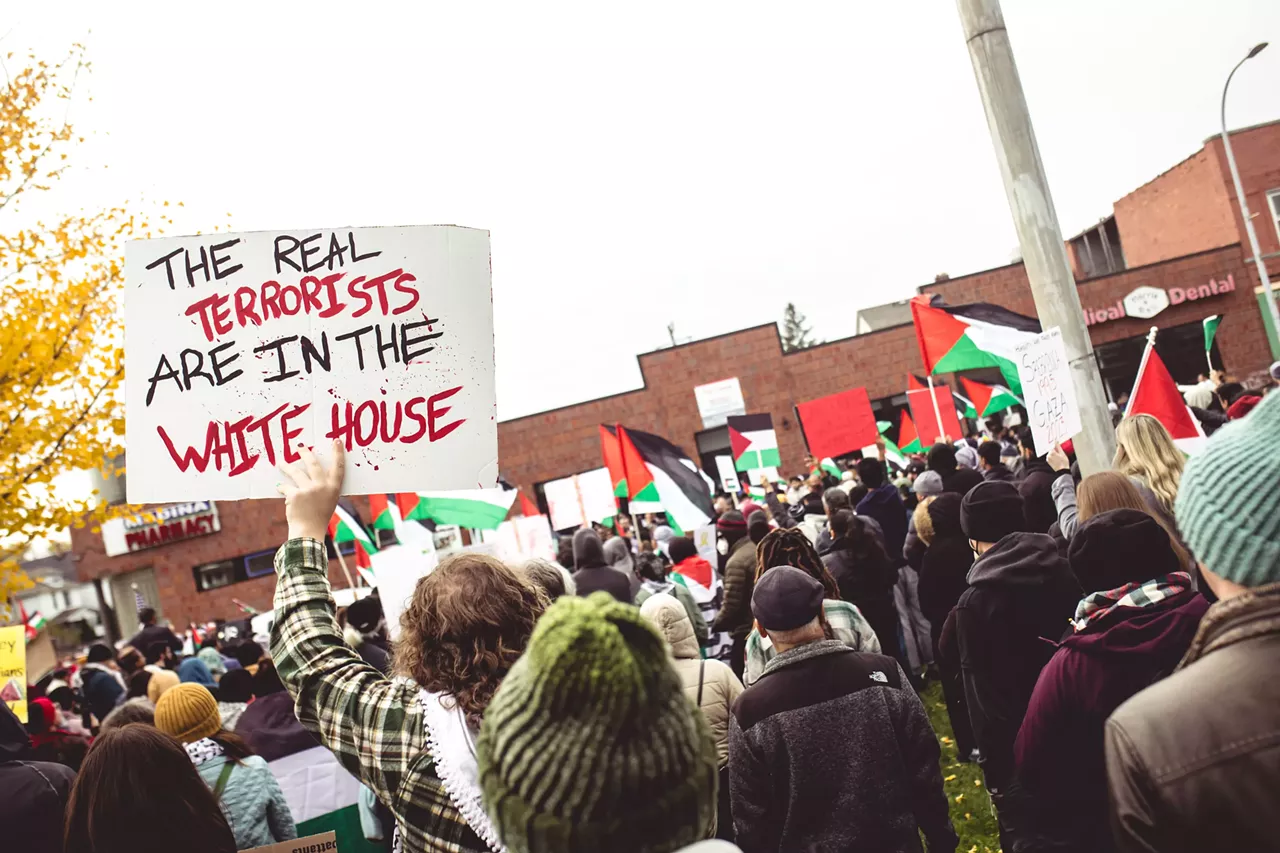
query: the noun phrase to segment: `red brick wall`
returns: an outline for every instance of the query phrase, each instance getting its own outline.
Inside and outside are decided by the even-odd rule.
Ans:
[[[1207,149],[1202,149],[1148,183],[1114,203],[1114,212],[1127,267],[1137,267],[1239,242],[1241,238],[1227,192],[1230,181],[1225,165],[1220,168],[1216,156]]]
[[[912,326],[899,327],[837,341],[783,356],[775,326],[769,325],[639,356],[644,385],[643,389],[498,424],[502,474],[512,483],[531,490],[535,483],[601,466],[597,424],[619,422],[663,435],[694,455],[696,433],[702,429],[693,392],[693,386],[737,375],[749,411],[772,413],[785,471],[794,471],[804,455],[803,440],[792,410],[794,404],[863,384],[873,399],[903,392],[906,372],[922,370]],[[1225,314],[1218,341],[1226,366],[1240,374],[1269,363],[1260,317],[1251,291],[1256,284],[1238,244],[1225,248],[1092,280],[1079,286],[1083,304],[1098,306],[1113,303],[1138,286],[1185,287],[1234,276],[1236,292],[1168,308],[1153,321],[1127,318],[1094,326],[1093,340],[1098,343],[1144,334],[1153,322],[1167,326],[1196,322],[1212,312]],[[1023,266],[1016,264],[921,287],[924,292],[939,292],[951,305],[985,300],[1034,317],[1035,309]]]
[[[185,627],[190,621],[241,618],[243,614],[231,599],[236,598],[259,610],[271,609],[275,583],[274,574],[203,592],[197,591],[193,566],[276,548],[288,538],[283,501],[277,500],[217,501],[221,529],[219,533],[113,557],[105,555],[101,535],[85,527],[70,530],[80,580],[89,581],[139,569],[149,567],[154,571],[164,617],[176,625]],[[329,577],[335,588],[346,587],[346,582],[338,562],[330,563]],[[352,572],[355,566],[348,560]]]
[[[1274,219],[1266,198],[1266,191],[1280,189],[1280,121],[1231,133],[1231,143],[1263,255],[1280,252],[1280,244]],[[1220,135],[1206,143],[1206,149],[1219,165],[1225,194],[1229,201],[1228,211],[1239,240],[1247,249],[1248,243]],[[1268,274],[1274,279],[1280,275],[1280,258],[1272,258],[1267,261]]]

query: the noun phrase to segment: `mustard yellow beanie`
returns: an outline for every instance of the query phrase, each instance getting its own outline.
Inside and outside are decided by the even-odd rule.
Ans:
[[[182,683],[164,692],[156,706],[155,713],[155,724],[158,729],[186,744],[212,736],[223,727],[216,700],[206,687],[193,683]]]

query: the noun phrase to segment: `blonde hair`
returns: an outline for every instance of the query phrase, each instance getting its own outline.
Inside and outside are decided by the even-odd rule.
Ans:
[[[931,545],[934,534],[931,516],[928,511],[928,507],[936,497],[936,495],[930,495],[919,502],[913,513],[916,536],[927,546]]]
[[[1154,493],[1166,511],[1172,513],[1185,463],[1185,457],[1176,446],[1167,430],[1156,418],[1146,414],[1137,414],[1123,418],[1116,428],[1117,450],[1112,467],[1125,475],[1139,479]]]

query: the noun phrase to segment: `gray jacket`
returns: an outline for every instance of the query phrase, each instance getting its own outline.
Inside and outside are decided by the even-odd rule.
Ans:
[[[739,845],[745,852],[790,850],[874,850],[882,853],[921,851],[919,832],[923,832],[931,852],[954,850],[958,840],[951,824],[939,766],[939,747],[924,708],[894,658],[854,651],[838,641],[822,640],[791,649],[770,660],[760,680],[734,702],[729,731],[729,774],[733,817]]]
[[[282,791],[264,759],[255,755],[246,758],[233,768],[223,791],[220,804],[235,837],[238,851],[272,844],[297,837],[296,826]],[[220,756],[201,763],[197,769],[204,782],[213,790],[228,759]]]

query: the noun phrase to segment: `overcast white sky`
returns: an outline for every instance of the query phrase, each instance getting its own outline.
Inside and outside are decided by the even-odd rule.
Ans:
[[[491,229],[499,417],[505,419],[640,386],[635,354],[664,344],[669,320],[681,338],[703,337],[778,319],[792,299],[827,339],[853,334],[857,309],[905,297],[943,271],[956,275],[1008,263],[1017,243],[953,2],[884,3],[697,2],[591,3],[62,3],[50,1],[5,9],[3,48],[57,53],[74,40],[86,40],[94,67],[75,119],[91,135],[59,193],[64,210],[144,197],[185,202],[174,234],[230,225],[237,230],[450,222]],[[1004,0],[1005,13],[1064,232],[1069,236],[1109,213],[1111,202],[1190,154],[1217,128],[1218,100],[1227,71],[1257,41],[1279,42],[1236,75],[1227,116],[1234,127],[1280,118],[1280,4],[1273,0],[1072,0]]]

